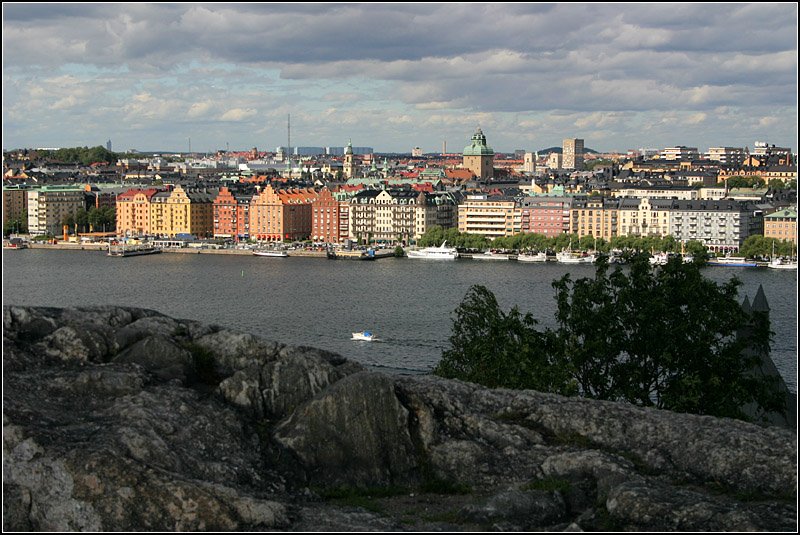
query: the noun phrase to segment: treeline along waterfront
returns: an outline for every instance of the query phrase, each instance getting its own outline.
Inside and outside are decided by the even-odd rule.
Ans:
[[[445,263],[393,257],[376,262],[336,262],[313,258],[282,259],[220,255],[156,255],[122,259],[108,258],[104,251],[54,251],[33,249],[3,253],[3,305],[51,306],[56,307],[100,305],[130,306],[154,309],[171,316],[222,325],[292,345],[312,346],[336,352],[370,366],[394,373],[428,373],[437,364],[451,334],[453,312],[472,285],[481,284],[492,291],[505,311],[516,304],[522,312],[530,312],[544,326],[556,326],[553,281],[569,271],[573,279],[595,275],[593,265],[530,264],[460,260]],[[746,294],[752,299],[761,283],[770,305],[773,336],[772,357],[791,391],[797,392],[797,272],[766,269],[707,267],[702,274],[719,283],[736,276],[743,282],[738,294],[741,302]],[[371,342],[351,341],[352,331],[371,330],[378,340]]]

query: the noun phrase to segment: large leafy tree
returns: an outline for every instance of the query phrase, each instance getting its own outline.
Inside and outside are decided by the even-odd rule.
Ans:
[[[744,406],[755,406],[763,412],[784,412],[785,400],[777,378],[753,372],[761,366],[761,356],[768,353],[772,334],[766,314],[744,310],[737,301],[738,279],[720,285],[703,277],[698,264],[685,264],[677,257],[661,267],[651,268],[646,253],[633,256],[627,268],[611,270],[601,258],[594,277],[572,280],[568,274],[555,281],[557,328],[538,332],[533,318],[513,308],[508,314],[501,311],[493,294],[484,287],[474,286],[456,311],[450,349],[445,351],[435,373],[495,387],[526,388],[618,401],[678,411],[746,419]]]
[[[737,301],[738,279],[719,285],[703,277],[698,266],[673,259],[665,267],[652,269],[643,254],[633,258],[628,275],[619,269],[609,275],[607,266],[599,265],[595,280],[583,279],[571,283],[568,275],[556,282],[559,326],[557,331],[565,361],[572,362],[572,371],[585,395],[605,399],[623,400],[639,405],[700,414],[744,418],[743,407],[752,402],[767,410],[781,410],[783,404],[775,386],[769,379],[749,372],[760,364],[760,353],[769,346],[769,325],[745,312]]]

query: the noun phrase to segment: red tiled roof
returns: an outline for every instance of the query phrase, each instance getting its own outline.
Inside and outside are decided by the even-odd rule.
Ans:
[[[468,169],[446,169],[445,172],[446,177],[451,179],[458,180],[470,180],[475,177],[474,173]]]

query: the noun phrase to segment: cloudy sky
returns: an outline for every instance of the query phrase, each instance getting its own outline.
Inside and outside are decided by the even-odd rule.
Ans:
[[[561,144],[563,137],[582,137],[587,147],[602,151],[679,145],[752,147],[756,139],[797,150],[798,13],[796,3],[740,4],[143,4],[3,3],[3,148],[102,145],[111,138],[114,150],[210,151],[227,148],[272,150],[287,143],[287,116],[291,114],[291,143],[303,146],[372,146],[377,151],[409,152],[416,145],[429,152],[462,150],[479,125],[496,151],[535,150]]]

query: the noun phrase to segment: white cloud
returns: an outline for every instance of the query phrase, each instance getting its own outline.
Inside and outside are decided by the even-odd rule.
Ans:
[[[697,125],[706,121],[707,117],[707,114],[703,112],[699,112],[691,115],[687,117],[685,123],[691,125]]]
[[[79,102],[77,98],[73,94],[68,96],[60,99],[56,102],[50,106],[50,109],[57,110],[67,109],[76,106]]]
[[[251,108],[245,109],[239,108],[235,108],[227,111],[221,115],[220,120],[225,121],[241,121],[257,114],[257,110]]]
[[[187,116],[190,118],[196,118],[203,117],[207,116],[209,112],[213,109],[214,105],[211,101],[205,101],[203,102],[198,102],[191,104],[187,112]]]
[[[770,116],[766,117],[761,117],[758,122],[758,126],[763,128],[764,127],[771,127],[777,124],[779,120],[775,117]]]

